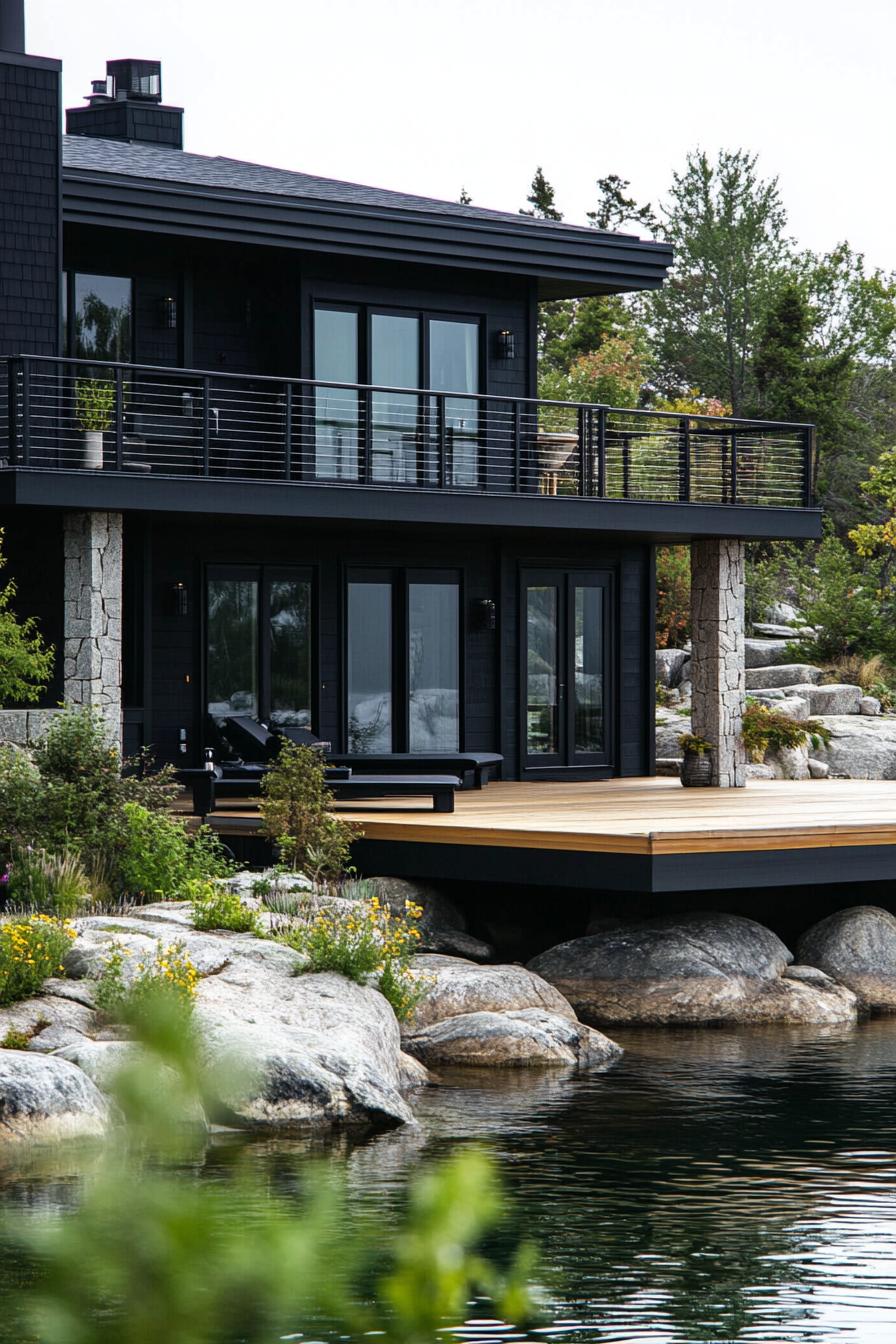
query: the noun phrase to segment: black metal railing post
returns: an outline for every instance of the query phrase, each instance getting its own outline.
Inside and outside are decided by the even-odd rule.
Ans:
[[[607,408],[602,406],[598,408],[597,416],[598,420],[597,427],[597,496],[605,499],[607,491]]]
[[[691,495],[691,447],[690,418],[684,415],[679,422],[679,498],[681,502],[689,502]]]
[[[202,474],[206,477],[210,475],[210,378],[206,375],[202,381],[201,429],[202,433]]]
[[[10,462],[16,465],[20,460],[27,463],[27,457],[19,452],[19,408],[18,387],[19,361],[10,357],[8,364],[8,409],[7,414],[9,457]]]
[[[588,415],[586,406],[579,406],[577,416],[578,454],[579,464],[578,496],[585,496],[587,492],[587,429]]]
[[[730,481],[730,502],[735,505],[738,501],[738,443],[736,431],[732,431],[731,440]]]
[[[814,426],[807,426],[804,430],[803,463],[803,501],[804,507],[811,508],[814,503],[814,479],[816,455],[816,432]]]
[[[293,386],[291,382],[287,382],[285,386],[284,427],[284,450],[283,454],[284,470],[284,479],[288,481],[292,479],[292,448],[293,426]]]
[[[363,455],[362,469],[360,473],[362,480],[366,483],[372,482],[373,475],[373,394],[371,389],[367,388],[363,393],[362,402],[363,410],[361,451]]]
[[[123,371],[120,365],[115,367],[114,374],[114,389],[115,395],[114,418],[114,436],[115,468],[118,472],[124,469],[124,386]]]
[[[23,357],[21,361],[22,384],[21,391],[21,428],[22,450],[21,460],[24,465],[28,465],[30,458],[31,436],[31,365],[27,357]]]
[[[446,408],[444,396],[436,394],[437,447],[438,479],[440,489],[446,489],[448,478],[446,415]]]
[[[522,489],[521,472],[521,410],[519,400],[514,400],[512,408],[513,466],[513,487],[515,492],[519,493]]]

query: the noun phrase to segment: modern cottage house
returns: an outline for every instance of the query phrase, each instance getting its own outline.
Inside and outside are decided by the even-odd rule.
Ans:
[[[181,109],[163,103],[158,61],[112,60],[83,107],[68,110],[62,135],[59,62],[25,54],[17,6],[6,6],[0,53],[0,518],[22,610],[35,614],[62,656],[46,701],[99,704],[129,750],[150,742],[162,759],[199,766],[230,714],[312,730],[341,753],[492,751],[504,756],[504,780],[596,780],[653,775],[653,550],[659,542],[694,543],[694,729],[715,741],[718,784],[744,782],[738,728],[743,696],[743,542],[752,538],[816,538],[812,428],[537,400],[537,306],[543,299],[647,290],[663,285],[673,255],[662,243],[183,151]]]

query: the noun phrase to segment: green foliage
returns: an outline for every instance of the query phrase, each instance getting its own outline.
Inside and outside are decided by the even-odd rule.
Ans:
[[[278,844],[284,859],[296,870],[301,870],[318,882],[337,879],[349,869],[351,842],[360,835],[361,830],[328,811],[333,797],[325,782],[325,765],[321,754],[308,747],[284,741],[274,763],[263,778],[260,808],[263,832]]]
[[[54,648],[44,643],[35,618],[18,618],[12,608],[17,589],[13,580],[0,587],[0,707],[36,703],[52,676],[55,654]],[[0,571],[8,563],[3,553],[3,530],[0,528]]]
[[[422,914],[421,908],[408,901],[403,916],[397,916],[380,900],[372,883],[355,883],[353,888],[357,895],[347,909],[325,906],[304,919],[295,919],[277,931],[278,940],[300,952],[305,959],[298,969],[304,972],[335,972],[358,983],[372,983],[387,999],[400,1020],[409,1016],[426,989],[425,981],[413,974],[410,967],[420,937],[416,922]]]
[[[134,962],[130,950],[120,945],[111,951],[95,988],[95,1000],[98,1011],[110,1021],[140,1028],[149,1023],[157,1011],[167,1011],[165,1006],[173,1003],[185,1019],[190,1015],[199,974],[180,941],[164,946],[159,940],[155,956]]]
[[[767,751],[799,747],[811,742],[815,748],[830,741],[831,731],[818,720],[795,720],[755,700],[748,700],[742,721],[741,739],[751,759],[758,762],[762,761]]]
[[[690,554],[688,546],[659,546],[656,552],[656,645],[661,648],[682,648],[690,637]]]
[[[713,743],[697,735],[691,734],[684,734],[678,737],[678,743],[682,751],[686,754],[694,754],[701,756],[714,749]]]
[[[119,879],[123,892],[133,896],[175,899],[185,896],[192,880],[226,876],[232,867],[219,840],[206,826],[191,834],[184,820],[158,812],[152,812],[138,803],[124,802],[118,837],[117,858]]]
[[[861,560],[846,544],[829,534],[816,550],[813,566],[810,559],[795,572],[801,591],[800,604],[810,625],[821,629],[815,640],[800,642],[801,656],[822,664],[852,653],[870,654],[881,653],[892,662],[896,653],[896,634],[889,600],[884,591],[883,562],[879,560]]]
[[[695,386],[731,405],[734,414],[742,414],[753,397],[751,358],[758,333],[787,257],[786,218],[776,179],[762,180],[757,171],[757,158],[743,151],[722,151],[712,163],[703,150],[689,154],[683,172],[674,172],[668,202],[663,211],[664,236],[673,246],[676,260],[668,283],[650,298],[650,317],[655,333],[658,378],[661,389],[669,393]]]
[[[9,1027],[0,1041],[0,1049],[9,1050],[28,1050],[30,1041],[32,1037],[29,1033],[19,1030],[13,1027]]]
[[[48,977],[63,974],[63,962],[75,933],[63,922],[42,914],[27,917],[16,917],[0,923],[0,1006],[34,996]]]
[[[524,1329],[534,1316],[529,1282],[535,1269],[533,1251],[510,1244],[499,1265],[482,1253],[485,1239],[501,1231],[507,1208],[490,1158],[470,1147],[413,1176],[407,1203],[393,1229],[352,1203],[346,1180],[330,1166],[299,1168],[297,1181],[268,1182],[250,1150],[228,1154],[226,1180],[184,1180],[184,1164],[198,1157],[181,1117],[215,1086],[202,1069],[194,1038],[175,1006],[136,1023],[139,1051],[113,1082],[115,1100],[127,1123],[98,1152],[94,1169],[75,1207],[56,1215],[15,1210],[4,1219],[5,1240],[26,1253],[34,1267],[21,1283],[27,1335],[46,1344],[156,1344],[161,1335],[174,1344],[261,1344],[302,1334],[314,1339],[381,1337],[385,1344],[425,1344],[466,1317],[471,1299],[487,1300],[481,1309]],[[234,1209],[252,1209],[251,1226],[234,1214]]]
[[[748,543],[746,549],[745,594],[745,614],[748,627],[756,622],[765,620],[767,609],[777,601],[788,584],[800,581],[801,576],[805,577],[807,564],[805,554],[797,544],[785,542],[769,543]]]
[[[532,216],[555,221],[561,221],[563,217],[556,207],[554,189],[545,177],[542,167],[538,166],[535,171],[527,199],[530,209],[520,209],[520,214]]]
[[[49,854],[44,848],[15,848],[8,871],[7,896],[10,903],[18,907],[63,918],[70,918],[90,906],[92,896],[90,879],[78,855],[65,850]]]
[[[135,773],[123,774],[118,749],[108,741],[108,726],[98,712],[81,708],[57,716],[29,759],[22,753],[0,748],[0,858],[33,846],[53,855],[77,857],[85,868],[96,895],[105,893],[177,896],[190,878],[226,875],[230,868],[219,840],[206,828],[189,835],[185,822],[164,813],[177,789],[169,768],[152,774],[144,758]]]
[[[577,356],[566,370],[545,368],[539,378],[539,396],[547,400],[600,403],[616,407],[638,405],[646,378],[646,348],[642,340],[625,334],[613,335],[607,334],[596,350]],[[575,428],[575,420],[569,419],[569,426]],[[563,428],[563,425],[552,426],[548,428]]]
[[[244,905],[237,893],[231,892],[214,882],[193,880],[187,884],[186,894],[192,903],[192,921],[197,930],[229,930],[235,932],[246,932],[261,935],[261,926],[257,913]]]
[[[596,210],[585,213],[590,225],[601,230],[641,229],[650,234],[655,234],[659,228],[659,222],[650,204],[640,205],[634,198],[626,195],[631,183],[616,174],[611,174],[597,180],[598,204]]]
[[[75,388],[75,403],[76,417],[81,429],[86,432],[105,432],[111,427],[115,404],[115,392],[114,383],[108,379],[89,378],[77,380]]]

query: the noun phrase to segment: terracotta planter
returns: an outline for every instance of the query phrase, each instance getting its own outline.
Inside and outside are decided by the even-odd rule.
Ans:
[[[694,752],[686,752],[680,768],[680,777],[683,787],[710,787],[712,782],[712,753],[707,751],[702,753]]]

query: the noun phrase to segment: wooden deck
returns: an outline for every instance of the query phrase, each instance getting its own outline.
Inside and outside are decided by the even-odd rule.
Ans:
[[[459,793],[454,814],[435,814],[412,799],[389,807],[339,808],[340,814],[364,827],[358,850],[363,869],[424,877],[452,876],[542,884],[602,885],[644,890],[702,889],[727,883],[739,886],[882,879],[896,875],[896,781],[751,781],[746,790],[684,789],[672,778],[633,778],[598,782],[496,783],[481,791]],[[214,815],[213,824],[222,835],[251,833],[257,828],[255,808],[234,803]]]

